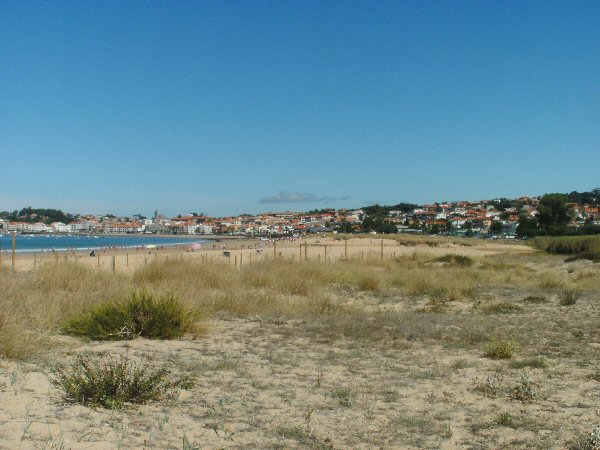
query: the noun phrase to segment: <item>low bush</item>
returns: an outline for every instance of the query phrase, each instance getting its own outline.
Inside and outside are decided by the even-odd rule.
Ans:
[[[521,369],[526,367],[537,368],[544,368],[548,366],[547,361],[542,357],[532,357],[534,358],[525,359],[517,361],[510,362],[510,367],[514,369]]]
[[[170,381],[168,377],[169,373],[165,367],[153,369],[146,363],[135,363],[126,356],[111,357],[103,355],[94,356],[88,355],[78,355],[70,364],[57,366],[53,371],[51,380],[54,385],[62,389],[66,401],[107,408],[118,408],[123,406],[127,403],[138,404],[144,404],[152,400],[159,400],[170,397],[176,388],[188,388],[192,386],[189,380]]]
[[[500,303],[495,303],[488,305],[483,308],[486,313],[499,313],[504,314],[511,313],[520,312],[524,309],[521,305],[504,302],[498,302]]]
[[[587,251],[585,252],[576,254],[572,256],[565,258],[564,262],[573,262],[579,260],[588,260],[596,263],[600,261],[600,252],[596,251]]]
[[[85,337],[94,340],[111,340],[132,339],[138,336],[154,339],[171,339],[179,337],[193,330],[196,322],[200,318],[198,314],[186,308],[178,298],[172,295],[165,295],[157,297],[146,291],[132,292],[129,297],[124,300],[100,304],[88,313],[71,319],[64,324],[63,331],[67,334]]]
[[[489,358],[494,359],[508,359],[512,358],[513,354],[520,348],[517,342],[511,339],[501,339],[493,338],[486,347],[484,355]]]
[[[474,261],[471,257],[457,254],[448,254],[441,256],[434,259],[435,262],[442,262],[454,265],[461,266],[469,266],[473,265]]]
[[[509,397],[513,400],[524,402],[530,402],[536,399],[539,396],[537,384],[533,382],[529,373],[525,373],[520,375],[520,382],[511,389],[509,393]]]
[[[531,295],[522,299],[522,302],[532,304],[538,304],[547,303],[548,299],[543,296],[539,296]]]

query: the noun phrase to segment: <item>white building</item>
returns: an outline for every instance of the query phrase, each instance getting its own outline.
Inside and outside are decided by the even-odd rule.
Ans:
[[[212,234],[213,230],[213,228],[212,226],[204,225],[201,224],[196,226],[196,231],[194,231],[198,234]]]

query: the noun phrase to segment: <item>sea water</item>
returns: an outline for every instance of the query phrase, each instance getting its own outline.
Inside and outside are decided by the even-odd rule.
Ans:
[[[162,246],[190,245],[194,242],[206,242],[206,240],[174,237],[163,237],[151,235],[118,235],[114,236],[100,235],[57,235],[43,234],[41,235],[17,235],[16,242],[17,252],[74,251],[82,251],[95,249],[112,248],[129,248],[144,247],[149,245]],[[12,235],[4,235],[0,238],[1,248],[3,252],[8,251],[12,251]]]

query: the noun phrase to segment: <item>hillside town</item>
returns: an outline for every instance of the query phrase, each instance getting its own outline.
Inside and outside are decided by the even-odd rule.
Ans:
[[[396,207],[374,205],[358,209],[324,209],[305,212],[267,212],[256,215],[246,214],[228,217],[212,217],[195,213],[168,217],[156,211],[151,219],[138,214],[132,217],[116,217],[112,215],[73,215],[60,213],[63,221],[53,221],[42,214],[43,210],[25,209],[11,214],[4,212],[0,221],[0,233],[36,234],[41,233],[86,234],[156,234],[189,235],[296,236],[301,234],[328,232],[361,233],[381,233],[444,234],[458,236],[504,238],[515,238],[518,234],[519,224],[525,221],[533,221],[540,212],[540,197],[521,197],[513,200],[501,199],[492,200],[447,202],[423,205],[401,204]],[[589,203],[564,203],[569,211],[569,227],[600,226],[600,213],[597,199],[593,198]],[[18,220],[6,219],[10,215]]]

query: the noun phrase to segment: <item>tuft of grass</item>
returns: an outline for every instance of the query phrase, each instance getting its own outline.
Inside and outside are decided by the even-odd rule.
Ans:
[[[548,366],[547,361],[542,357],[532,357],[534,358],[525,359],[517,361],[512,361],[509,366],[514,369],[521,369],[526,367],[535,368],[544,368]]]
[[[0,357],[4,357],[12,359],[23,359],[33,355],[47,344],[46,339],[46,333],[41,333],[28,327],[14,311],[9,311],[8,308],[0,308]]]
[[[517,425],[516,425],[514,416],[507,412],[506,412],[499,414],[494,421],[496,425],[512,428],[517,428]]]
[[[165,295],[157,297],[146,291],[133,292],[125,300],[109,302],[99,305],[86,314],[68,320],[63,327],[63,331],[67,334],[85,337],[94,340],[113,340],[130,339],[140,336],[152,339],[171,339],[179,337],[193,330],[196,321],[200,318],[198,314],[191,311],[184,306],[180,299],[172,295]]]
[[[339,404],[345,407],[352,408],[355,404],[355,395],[352,389],[348,387],[339,387],[333,390],[330,395],[334,398],[338,399]]]
[[[276,428],[276,433],[280,436],[284,438],[289,439],[302,440],[306,438],[308,434],[305,427],[299,425],[291,426],[281,425]]]
[[[563,306],[570,306],[575,304],[581,295],[581,291],[577,289],[563,289],[559,294],[559,304]]]
[[[375,274],[366,272],[367,273],[363,273],[357,278],[356,283],[357,288],[362,291],[379,291],[379,278]]]
[[[493,359],[508,359],[512,358],[513,354],[520,348],[517,342],[511,339],[501,339],[493,338],[486,347],[485,351],[484,356]]]
[[[109,357],[104,355],[96,356],[87,354],[77,356],[70,364],[60,365],[54,368],[51,380],[53,384],[63,390],[65,400],[69,402],[102,407],[111,409],[123,407],[126,403],[139,404],[144,404],[152,400],[159,400],[170,397],[174,389],[181,387],[190,387],[189,380],[182,380],[174,382],[168,379],[169,371],[164,367],[154,370],[146,363],[135,363],[126,356]]]

